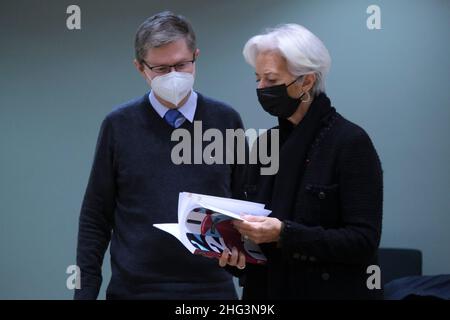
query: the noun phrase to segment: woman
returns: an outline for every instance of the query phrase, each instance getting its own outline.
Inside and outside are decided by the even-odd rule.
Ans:
[[[268,260],[266,265],[245,265],[245,256],[234,249],[231,253],[225,251],[219,263],[241,278],[244,288],[243,299],[362,299],[379,298],[383,295],[380,289],[369,289],[367,283],[372,284],[366,267],[377,264],[377,253],[381,232],[383,187],[380,161],[369,137],[363,129],[342,117],[331,105],[325,91],[325,77],[330,67],[331,60],[327,49],[319,39],[304,27],[289,23],[252,38],[246,44],[243,51],[246,61],[255,68],[258,99],[264,110],[278,118],[279,126],[267,131],[270,136],[278,129],[280,138],[279,169],[276,175],[268,176],[260,175],[260,165],[251,166],[247,191],[248,200],[265,203],[272,213],[269,217],[259,217],[245,216],[245,222],[235,222],[236,229],[246,238],[260,244]]]

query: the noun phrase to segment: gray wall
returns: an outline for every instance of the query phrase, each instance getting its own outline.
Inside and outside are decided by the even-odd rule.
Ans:
[[[383,246],[423,249],[425,274],[450,273],[450,169],[450,146],[449,43],[450,1],[398,1],[366,0],[344,1],[191,1],[20,1],[0,2],[0,298],[66,299],[73,295],[65,288],[66,267],[75,262],[77,223],[80,205],[87,181],[100,121],[114,106],[144,93],[147,87],[132,65],[134,31],[146,17],[166,8],[189,17],[197,32],[201,54],[198,64],[197,90],[231,104],[240,112],[247,127],[268,128],[276,121],[263,113],[256,100],[253,70],[243,62],[241,51],[246,40],[266,27],[285,22],[301,23],[319,36],[329,48],[333,61],[327,91],[338,111],[367,130],[371,136],[381,157],[385,175],[385,192]],[[82,8],[82,31],[68,31],[65,25],[67,5],[75,3]],[[382,14],[382,30],[369,31],[366,26],[366,7],[371,4],[380,5]],[[109,276],[109,260],[105,265],[105,283]]]

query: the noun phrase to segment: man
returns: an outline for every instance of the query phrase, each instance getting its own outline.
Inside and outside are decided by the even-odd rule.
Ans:
[[[184,191],[227,197],[240,197],[242,171],[240,166],[221,164],[190,164],[175,165],[171,159],[171,150],[177,144],[171,140],[171,133],[179,127],[194,133],[194,121],[202,121],[202,129],[215,128],[221,130],[225,137],[225,130],[243,128],[239,114],[230,107],[206,97],[192,90],[195,73],[195,62],[199,55],[193,30],[189,22],[182,17],[165,11],[149,18],[138,29],[135,39],[135,66],[153,89],[149,93],[120,107],[108,115],[102,124],[97,144],[94,161],[80,215],[77,254],[77,263],[81,271],[81,289],[75,291],[75,299],[96,299],[101,285],[101,266],[109,241],[110,245],[112,275],[107,291],[107,299],[235,299],[236,295],[230,274],[218,267],[216,261],[191,254],[172,236],[153,227],[153,223],[168,223],[177,221],[177,202],[179,192]]]

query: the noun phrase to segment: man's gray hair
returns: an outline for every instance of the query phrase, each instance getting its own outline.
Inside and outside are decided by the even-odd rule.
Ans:
[[[254,67],[256,58],[259,53],[266,51],[275,51],[285,58],[287,62],[289,72],[296,77],[312,73],[316,75],[316,81],[312,90],[312,94],[315,95],[325,91],[325,78],[331,66],[331,59],[327,49],[320,39],[304,27],[296,24],[285,24],[269,30],[264,34],[254,36],[244,45],[243,54],[247,62]]]
[[[135,56],[137,61],[142,62],[146,55],[148,49],[157,48],[184,38],[189,49],[194,52],[196,48],[196,37],[192,27],[188,20],[184,17],[180,15],[177,15],[169,11],[164,11],[147,18],[139,27],[135,36]]]

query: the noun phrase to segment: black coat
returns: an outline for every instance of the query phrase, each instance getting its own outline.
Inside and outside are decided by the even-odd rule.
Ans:
[[[334,111],[325,121],[321,121],[320,127],[303,163],[297,164],[304,167],[304,171],[295,191],[295,199],[292,211],[287,219],[283,218],[284,224],[279,243],[261,245],[269,260],[266,266],[247,265],[240,279],[244,287],[243,299],[369,299],[382,297],[382,290],[368,290],[366,282],[369,276],[366,271],[368,266],[377,263],[376,253],[378,248],[381,234],[383,189],[381,164],[375,149],[368,135],[363,129],[347,120]],[[259,186],[250,183],[247,188],[248,200],[261,201]],[[259,170],[258,165],[250,168],[250,176],[256,176],[254,170]],[[273,212],[273,216],[277,217],[277,212]]]

